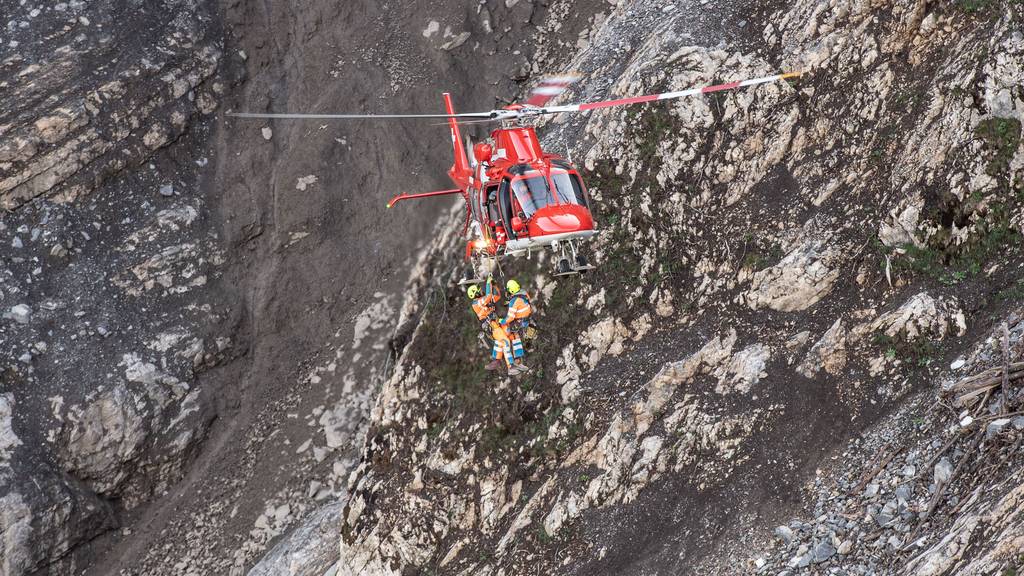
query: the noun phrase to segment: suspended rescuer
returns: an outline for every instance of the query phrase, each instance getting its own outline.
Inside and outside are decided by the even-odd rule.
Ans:
[[[536,330],[531,324],[530,320],[533,310],[529,295],[515,279],[511,279],[505,284],[509,297],[506,316],[499,321],[509,333],[512,341],[513,357],[517,359],[525,356],[524,342],[534,339]]]
[[[484,367],[490,371],[499,369],[503,360],[510,376],[514,376],[526,371],[526,367],[515,361],[512,339],[505,327],[500,323],[496,311],[496,304],[501,301],[500,289],[494,286],[492,278],[488,278],[483,289],[474,284],[467,289],[467,296],[471,299],[473,312],[481,323],[481,328],[485,333],[489,333],[493,343],[491,356],[492,361]]]

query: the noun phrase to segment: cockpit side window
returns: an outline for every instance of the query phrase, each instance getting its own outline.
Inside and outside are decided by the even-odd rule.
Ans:
[[[588,198],[581,180],[577,174],[571,173],[568,175],[578,204],[585,207],[589,207]]]

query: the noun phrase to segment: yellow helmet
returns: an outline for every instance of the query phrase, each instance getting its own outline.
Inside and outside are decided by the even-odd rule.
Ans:
[[[512,279],[507,282],[506,287],[509,294],[514,294],[520,291],[521,287],[519,283],[514,279]]]
[[[480,287],[475,284],[469,286],[467,290],[467,295],[470,299],[474,299],[478,296],[480,292]]]

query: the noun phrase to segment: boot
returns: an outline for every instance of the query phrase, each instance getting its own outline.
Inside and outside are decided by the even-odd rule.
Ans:
[[[498,359],[494,359],[488,364],[483,368],[488,371],[493,371],[497,370],[500,366],[501,364],[499,360]]]
[[[511,376],[515,376],[523,373],[528,371],[528,368],[524,365],[520,363],[516,363],[518,364],[514,364],[509,368],[508,373]]]

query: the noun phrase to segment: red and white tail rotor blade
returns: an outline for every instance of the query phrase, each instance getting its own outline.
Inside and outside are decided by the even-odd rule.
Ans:
[[[776,75],[721,84],[663,93],[595,102],[546,107],[542,113],[549,114],[579,112],[628,105],[681,98],[691,96],[735,89],[764,84],[800,77],[803,72],[791,72]]]
[[[559,95],[563,93],[574,83],[578,80],[578,76],[574,75],[562,75],[544,78],[531,92],[529,98],[524,104],[535,107],[542,107],[548,102]]]

